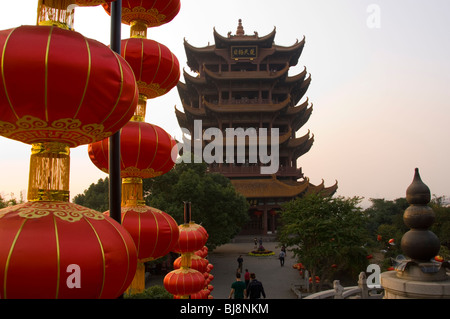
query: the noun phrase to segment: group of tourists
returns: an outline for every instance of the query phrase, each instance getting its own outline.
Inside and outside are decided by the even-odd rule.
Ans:
[[[256,279],[255,273],[250,273],[246,268],[244,275],[244,281],[242,281],[241,276],[243,265],[243,258],[241,254],[237,259],[238,265],[236,272],[236,280],[232,283],[229,299],[235,298],[233,299],[260,299],[261,297],[266,298],[266,296],[263,285],[260,281]],[[286,247],[283,245],[279,254],[278,257],[281,267],[283,267],[286,255]],[[255,248],[258,243],[258,239],[254,238],[254,242]],[[259,241],[260,246],[262,246],[262,238]]]
[[[232,283],[229,299],[235,298],[233,299],[260,299],[261,297],[266,298],[266,295],[262,284],[256,277],[255,273],[249,273],[248,269],[245,269],[244,280],[246,281],[241,281],[241,273],[239,272],[236,273],[236,281]]]

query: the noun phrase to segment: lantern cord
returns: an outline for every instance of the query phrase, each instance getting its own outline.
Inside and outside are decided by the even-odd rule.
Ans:
[[[191,219],[191,203],[189,202],[183,202],[184,204],[184,224],[187,225],[190,223]]]

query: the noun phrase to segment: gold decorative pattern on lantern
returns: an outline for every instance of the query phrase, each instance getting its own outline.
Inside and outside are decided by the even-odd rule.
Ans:
[[[77,222],[83,218],[87,218],[97,220],[101,220],[105,219],[104,215],[96,211],[79,205],[71,204],[67,202],[47,202],[41,201],[39,202],[29,202],[22,204],[20,208],[16,206],[12,206],[1,211],[0,218],[12,211],[17,211],[19,216],[28,219],[38,219],[47,216],[51,214],[56,217],[60,218],[62,220],[70,222]]]
[[[166,18],[165,14],[160,14],[158,10],[154,8],[146,9],[142,6],[138,6],[131,9],[130,8],[122,7],[122,22],[130,24],[134,21],[144,20],[147,27],[159,26]]]
[[[8,122],[0,121],[0,135],[10,139],[19,140],[25,143],[30,144],[47,140],[56,140],[60,142],[66,142],[71,148],[83,144],[88,144],[105,138],[111,135],[111,132],[103,132],[104,128],[103,124],[90,124],[82,125],[81,121],[77,119],[67,118],[59,119],[49,123],[36,117],[27,115],[17,120],[15,125]]]
[[[142,94],[146,95],[146,97],[150,99],[158,97],[165,94],[166,93],[166,89],[159,87],[161,86],[157,83],[147,83],[140,81],[136,81],[137,84],[139,88],[139,93]]]

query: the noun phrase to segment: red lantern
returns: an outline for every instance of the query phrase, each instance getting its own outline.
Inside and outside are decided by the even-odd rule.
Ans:
[[[381,241],[382,240],[382,236],[381,235],[377,235],[377,241]]]
[[[121,55],[130,65],[134,72],[140,93],[148,98],[154,98],[165,94],[171,90],[178,82],[180,78],[180,68],[178,60],[174,54],[164,45],[153,40],[141,38],[132,38],[121,41]]]
[[[195,254],[203,258],[206,258],[208,254],[208,250],[207,246],[203,246],[205,247],[201,247],[203,248],[195,252]]]
[[[133,26],[137,24],[144,24],[145,28],[158,26],[170,22],[178,13],[180,9],[180,0],[159,1],[157,0],[122,0],[122,23]],[[108,14],[110,14],[111,4],[102,4]]]
[[[144,262],[160,258],[168,254],[177,242],[179,235],[178,226],[175,220],[168,214],[160,210],[147,206],[126,206],[121,208],[122,214],[122,225],[130,234],[137,248],[139,262]],[[109,211],[104,214],[109,214]]]
[[[190,223],[179,225],[180,233],[178,243],[174,246],[173,250],[174,252],[183,253],[193,252],[201,249],[205,244],[207,240],[208,236],[206,230],[200,225],[193,222],[188,222]]]
[[[183,296],[187,296],[198,292],[204,288],[205,280],[202,274],[196,270],[190,268],[186,268],[182,267],[182,268],[174,270],[167,274],[164,279],[163,282],[165,289],[170,293],[174,295]]]
[[[202,273],[206,272],[207,267],[208,265],[208,261],[196,255],[192,255],[191,258],[191,263],[190,268],[194,269]],[[182,261],[182,257],[178,257],[174,262],[173,265],[175,269],[179,269],[181,266]]]
[[[1,70],[0,85],[0,135],[29,144],[53,141],[66,144],[71,147],[94,142],[108,137],[121,128],[132,117],[138,101],[138,91],[133,71],[125,60],[100,42],[86,38],[74,31],[65,30],[51,26],[22,26],[11,30],[0,31],[0,47],[3,53],[0,59]]]
[[[132,238],[124,228],[114,220],[96,211],[68,202],[36,201],[5,208],[0,211],[0,276],[1,298],[115,298],[123,293],[133,279],[136,270],[137,254]]]
[[[130,121],[120,130],[121,148],[120,146],[121,166],[121,178],[132,177],[149,178],[162,175],[169,171],[175,165],[171,155],[172,149],[176,149],[176,142],[167,132],[158,126],[144,122]],[[91,161],[101,170],[108,173],[109,169],[109,139],[90,144],[88,150]]]

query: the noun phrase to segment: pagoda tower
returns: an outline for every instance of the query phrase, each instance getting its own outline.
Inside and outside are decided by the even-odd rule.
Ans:
[[[323,182],[319,185],[312,185],[297,164],[299,157],[308,152],[313,144],[314,138],[309,131],[298,138],[296,132],[300,130],[308,120],[312,112],[312,106],[304,96],[312,80],[305,69],[295,76],[288,76],[290,67],[297,65],[305,43],[305,39],[289,47],[279,46],[274,43],[276,28],[270,33],[261,37],[255,32],[251,35],[246,35],[240,19],[235,35],[230,32],[225,37],[213,30],[215,44],[204,47],[195,47],[184,41],[187,63],[194,75],[184,72],[185,83],[180,81],[177,87],[184,111],[175,110],[179,125],[190,132],[200,131],[197,126],[201,123],[201,134],[211,128],[223,133],[223,159],[209,163],[209,172],[218,172],[229,178],[237,191],[246,197],[250,205],[250,221],[242,231],[248,234],[263,234],[276,231],[278,223],[278,212],[282,203],[309,193],[321,193],[332,196],[337,190],[337,181],[333,186],[325,187]],[[254,154],[255,150],[251,145],[253,140],[261,141],[262,137],[267,143],[267,153],[271,149],[272,143],[278,143],[278,163],[275,172],[268,174],[262,174],[261,168],[270,164],[262,161]],[[235,147],[234,160],[226,156],[226,133],[231,129],[244,131],[245,160],[236,158],[238,152]],[[191,135],[191,152],[194,153],[195,139],[203,137]],[[203,138],[200,145],[204,148],[211,142]],[[271,134],[275,129],[279,132],[275,139]],[[239,140],[240,136],[236,135],[233,140]],[[257,131],[256,137],[249,133]],[[268,135],[261,137],[261,132]]]

